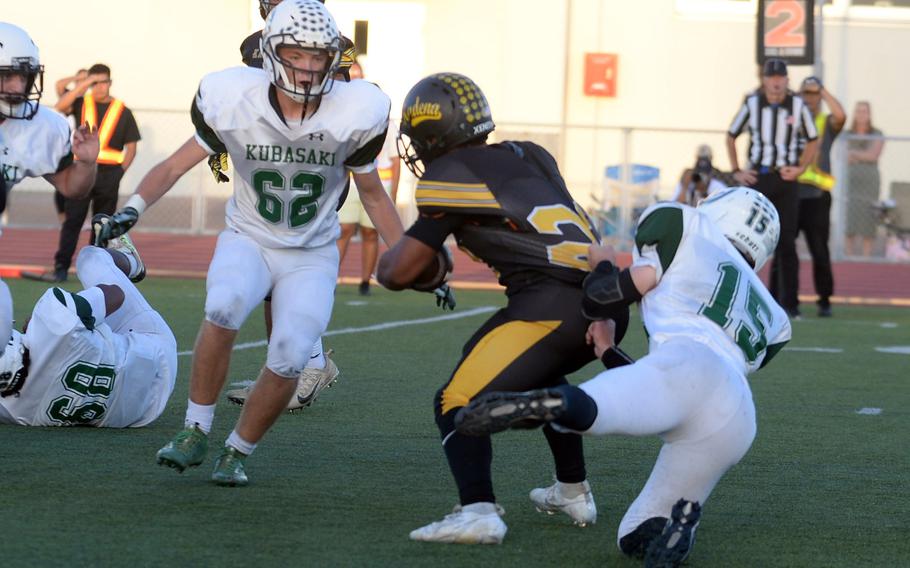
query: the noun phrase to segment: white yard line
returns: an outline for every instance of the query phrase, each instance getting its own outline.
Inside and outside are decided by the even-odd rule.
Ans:
[[[812,347],[785,347],[783,351],[809,352],[826,353],[842,353],[844,349],[836,348]]]
[[[864,407],[854,412],[859,415],[880,415],[882,412],[882,408],[868,407]]]
[[[408,320],[393,321],[361,327],[352,327],[326,331],[322,337],[384,330],[393,328],[434,323],[442,321],[461,319],[495,311],[499,307],[489,306],[485,306],[438,316]],[[266,339],[257,341],[235,344],[232,350],[237,351],[261,347],[267,345]],[[192,350],[178,352],[178,356],[186,356],[192,354]]]
[[[882,353],[899,354],[906,355],[910,355],[910,346],[884,346],[880,347],[876,347],[875,351]]]

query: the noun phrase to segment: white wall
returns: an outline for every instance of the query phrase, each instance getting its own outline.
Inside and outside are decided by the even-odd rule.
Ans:
[[[250,32],[249,0],[197,0],[189,1],[157,0],[82,0],[78,2],[67,0],[32,0],[28,2],[4,2],[1,18],[26,29],[38,46],[45,66],[46,102],[54,103],[53,82],[97,62],[105,63],[112,68],[112,93],[131,107],[149,109],[183,109],[188,107],[199,80],[205,73],[239,63],[239,42]]]
[[[249,0],[198,0],[178,2],[171,0],[130,0],[121,2],[109,0],[32,0],[28,2],[4,2],[1,18],[24,28],[38,45],[45,70],[45,85],[42,103],[52,107],[56,100],[54,82],[94,63],[106,63],[112,70],[112,93],[134,111],[143,138],[138,147],[136,161],[121,183],[121,195],[130,194],[144,173],[174,150],[194,132],[187,113],[199,81],[205,73],[240,63],[239,43],[250,31]],[[202,165],[178,183],[175,192],[190,192],[201,186],[215,187]],[[43,180],[30,180],[20,185],[22,189],[51,189]]]
[[[695,146],[705,140],[714,146],[717,165],[727,167],[722,134],[642,132],[644,127],[723,131],[727,127],[744,93],[756,86],[754,1],[702,0],[328,0],[343,32],[352,35],[354,19],[370,20],[370,53],[365,65],[369,79],[379,83],[393,98],[392,116],[399,116],[401,100],[414,81],[429,73],[446,70],[465,73],[475,79],[489,96],[501,132],[541,132],[552,135],[566,177],[582,202],[599,189],[604,166],[619,162],[624,154],[622,126],[635,128],[627,146],[632,160],[660,166],[664,192],[692,159]],[[136,109],[173,109],[176,113],[139,112],[144,137],[138,162],[125,181],[125,187],[192,131],[183,115],[200,77],[206,72],[239,63],[238,45],[249,31],[261,26],[249,0],[195,0],[187,3],[162,0],[83,0],[34,0],[28,3],[5,2],[2,18],[26,27],[39,45],[47,71],[47,101],[53,103],[53,80],[98,60],[112,65],[114,78],[113,92]],[[855,100],[872,100],[874,120],[886,134],[910,136],[910,113],[905,112],[909,84],[905,55],[910,52],[910,10],[847,9],[847,0],[837,0],[827,9],[823,46],[826,83],[851,112]],[[612,100],[582,95],[583,53],[599,51],[619,53],[618,96]],[[887,147],[882,161],[894,178],[910,179],[910,164],[894,144]],[[790,71],[793,88],[811,69],[801,66]],[[214,187],[201,173],[193,183]]]

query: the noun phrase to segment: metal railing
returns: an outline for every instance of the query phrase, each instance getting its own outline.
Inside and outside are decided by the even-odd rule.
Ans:
[[[616,245],[628,247],[636,215],[646,203],[670,198],[682,171],[693,166],[697,147],[706,143],[713,149],[715,166],[724,171],[729,166],[725,148],[726,134],[725,130],[572,124],[498,123],[493,140],[527,139],[537,142],[557,157],[564,177],[575,198],[601,220]],[[838,180],[833,196],[831,247],[834,259],[859,258],[845,253],[845,239],[850,223],[855,224],[857,196],[861,193],[872,210],[873,200],[896,198],[896,212],[910,225],[910,196],[905,197],[910,179],[910,137],[885,137],[885,146],[878,165],[879,183],[872,179],[863,180],[846,162],[847,140],[855,138],[843,132],[832,150],[834,173]],[[232,184],[216,184],[204,163],[193,169],[178,182],[168,195],[147,212],[137,230],[206,234],[218,233],[223,227],[224,204],[234,188]],[[157,163],[164,159],[194,133],[187,110],[133,109],[143,135],[135,162],[121,183],[121,200],[132,193],[142,176]],[[6,225],[12,227],[59,227],[52,203],[50,186],[42,180],[27,180],[15,188],[10,197]],[[409,223],[417,216],[413,201],[414,178],[403,168],[398,208],[404,222]],[[871,258],[888,258],[887,251],[894,237],[878,224],[874,229]],[[646,184],[636,183],[633,165],[646,165],[657,169],[660,177],[648,180]],[[745,156],[748,135],[737,140],[740,156]],[[609,166],[618,166],[619,177],[607,179],[606,172]],[[877,191],[861,184],[878,186]]]

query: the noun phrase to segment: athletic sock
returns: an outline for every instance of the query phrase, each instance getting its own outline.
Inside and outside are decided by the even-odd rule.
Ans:
[[[195,403],[189,399],[185,419],[185,426],[188,427],[195,425],[206,434],[210,433],[213,423],[216,405],[200,405]]]
[[[308,361],[305,368],[313,368],[321,370],[326,367],[326,362],[321,339],[320,337],[314,344]]]
[[[139,269],[139,265],[137,260],[133,254],[123,254],[127,259],[129,266],[128,278],[133,278],[137,276]]]
[[[583,444],[581,435],[572,433],[559,433],[548,424],[544,426],[543,431],[554,459],[557,480],[566,484],[582,483],[586,478],[586,471],[583,450]]]
[[[454,410],[436,419],[443,437],[444,451],[459,492],[461,506],[482,502],[496,503],[493,491],[491,470],[492,454],[491,440],[489,436],[466,436],[454,430]]]
[[[566,411],[554,424],[580,433],[590,429],[597,417],[598,411],[596,402],[584,390],[572,385],[562,385],[553,389],[563,395],[566,405]]]
[[[258,444],[245,441],[234,429],[230,434],[225,443],[226,447],[232,447],[244,454],[248,456],[254,451]]]

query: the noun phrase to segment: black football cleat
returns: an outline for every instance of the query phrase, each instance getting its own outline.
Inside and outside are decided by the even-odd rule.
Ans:
[[[530,423],[540,424],[558,419],[565,412],[566,404],[562,395],[553,389],[539,389],[523,392],[493,392],[479,396],[457,412],[455,419],[455,427],[458,432],[467,435],[482,436],[500,432],[512,428],[527,429]]]
[[[645,568],[674,568],[680,566],[690,553],[695,541],[695,532],[699,522],[701,511],[699,503],[680,499],[673,507],[671,516],[660,535],[652,541],[647,550],[645,557]]]
[[[22,271],[20,275],[24,279],[48,283],[59,283],[66,282],[68,278],[68,269],[57,268],[52,271],[38,273],[29,271]]]

